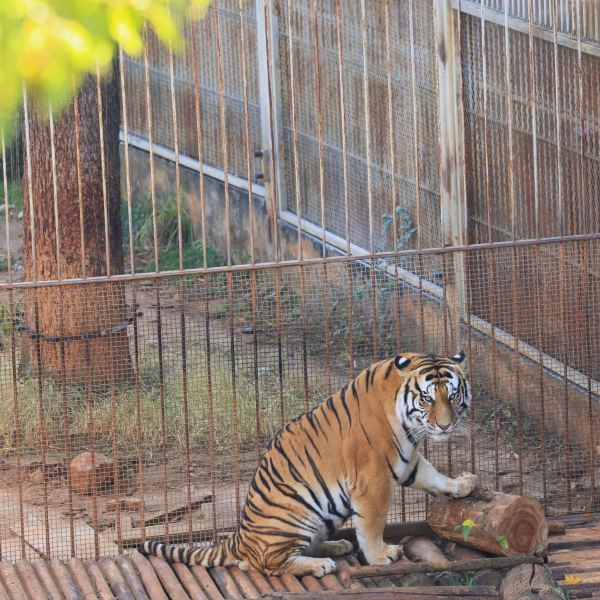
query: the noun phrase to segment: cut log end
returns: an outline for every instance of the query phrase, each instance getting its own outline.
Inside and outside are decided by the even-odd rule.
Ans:
[[[452,499],[445,497],[437,498],[431,502],[428,523],[435,532],[445,539],[469,546],[496,555],[543,554],[547,548],[548,526],[541,504],[532,498],[499,493],[488,492],[484,495],[479,494],[474,497],[459,499]],[[462,528],[458,527],[467,519],[472,520],[475,524],[465,539]]]

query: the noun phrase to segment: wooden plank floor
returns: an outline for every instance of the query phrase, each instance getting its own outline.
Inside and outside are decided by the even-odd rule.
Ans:
[[[398,588],[399,581],[388,578],[353,580],[349,590],[345,590],[337,575],[331,574],[320,579],[310,576],[299,578],[290,575],[279,577],[266,577],[257,573],[246,573],[237,568],[210,568],[173,565],[154,557],[147,558],[135,552],[131,555],[122,555],[114,559],[104,558],[97,561],[73,559],[63,562],[58,560],[30,562],[23,560],[16,563],[0,562],[0,598],[14,600],[34,599],[69,600],[91,600],[97,598],[104,600],[205,600],[269,598],[286,598],[291,592],[299,598],[311,597],[334,598],[351,591],[354,599],[362,598],[364,594],[354,595],[362,590],[371,598],[386,598],[390,595],[405,599],[418,597],[424,600],[451,597],[477,598],[481,600],[493,600],[500,597],[494,588],[480,586],[459,588]],[[353,556],[337,562],[358,565],[357,558]]]
[[[335,597],[344,589],[337,576],[332,574],[320,579],[308,576],[299,579],[292,576],[268,577],[255,573],[246,573],[237,568],[210,568],[172,565],[153,557],[147,558],[134,551],[134,554],[102,559],[97,561],[73,559],[64,562],[56,560],[31,562],[22,560],[14,564],[0,561],[0,600],[46,599],[57,600],[90,600],[96,598],[103,600],[168,600],[241,598],[259,598],[264,595],[274,596],[294,592],[300,597],[327,592],[323,597]],[[557,580],[562,581],[566,575],[575,575],[582,581],[568,587],[571,598],[600,598],[600,515],[578,515],[562,519],[567,525],[566,533],[550,537],[549,564]],[[399,588],[396,578],[352,580],[351,590],[378,588],[386,596],[403,598],[416,597],[417,588]],[[497,598],[499,593],[490,588],[476,590],[464,588],[464,597]],[[358,564],[357,557],[353,556],[339,563]],[[446,597],[442,589],[440,593],[439,597]]]
[[[600,514],[593,515],[576,515],[560,518],[566,525],[566,532],[561,535],[555,535],[550,537],[548,563],[557,581],[561,582],[565,580],[565,575],[572,575],[581,579],[581,583],[565,586],[571,598],[600,598]]]

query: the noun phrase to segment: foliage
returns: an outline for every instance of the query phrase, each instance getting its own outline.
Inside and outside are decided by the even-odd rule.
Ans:
[[[178,212],[176,197],[170,196],[157,200],[154,215],[151,202],[147,199],[131,204],[131,233],[129,229],[129,209],[126,203],[121,204],[121,215],[124,245],[126,253],[130,243],[130,238],[133,237],[134,252],[148,255],[152,257],[147,268],[148,272],[156,270],[154,258],[154,220],[156,220],[156,229],[159,266],[160,270],[179,270],[179,218],[181,222],[182,260],[184,269],[203,267],[203,248],[201,240],[194,239],[194,232],[190,212],[183,201]],[[222,264],[222,259],[214,248],[207,246],[206,251],[207,265],[210,267]]]
[[[462,523],[455,526],[452,531],[455,532],[459,530],[462,530],[463,539],[466,541],[470,535],[471,531],[476,525],[472,519],[465,519]]]
[[[8,200],[9,210],[13,211],[18,214],[23,210],[23,200],[21,182],[17,180],[7,181],[7,193],[6,195]],[[4,207],[6,198],[5,197],[5,192],[3,183],[0,183],[0,206]]]
[[[501,548],[505,550],[509,550],[509,544],[506,535],[499,535],[495,538]]]
[[[231,453],[232,428],[235,421],[240,452],[256,448],[256,410],[262,423],[263,442],[269,438],[288,420],[304,411],[304,384],[300,374],[290,374],[280,398],[278,372],[261,369],[258,388],[260,407],[256,407],[254,375],[244,356],[236,356],[235,413],[234,419],[234,387],[231,376],[230,354],[213,347],[211,351],[212,417],[209,412],[206,353],[203,344],[190,343],[187,356],[188,388],[184,388],[180,349],[177,344],[172,346],[164,339],[162,356],[163,376],[162,386],[159,376],[159,358],[156,343],[144,344],[139,359],[139,399],[134,385],[120,386],[115,390],[114,399],[117,413],[116,433],[121,453],[135,452],[137,441],[136,419],[138,409],[141,423],[142,446],[148,457],[160,452],[163,443],[161,417],[164,410],[167,425],[165,433],[166,445],[181,454],[186,448],[184,396],[189,410],[189,444],[201,455],[208,452],[210,437],[208,423],[212,420],[215,449],[220,454]],[[67,385],[66,390],[69,412],[69,430],[74,441],[73,452],[89,448],[90,411],[93,411],[95,437],[98,450],[110,454],[114,431],[110,408],[113,394],[104,386],[94,386],[90,393],[86,385]],[[16,390],[19,400],[22,447],[33,449],[40,448],[38,381],[35,377],[19,377]],[[42,379],[46,436],[49,440],[62,440],[64,435],[64,409],[60,385],[51,379]],[[12,408],[13,399],[11,386],[5,385],[0,390],[0,456],[15,456],[15,417]],[[0,362],[0,377],[8,378],[11,368],[10,355]],[[309,389],[309,402],[313,405],[322,398],[322,390],[312,385]],[[194,324],[190,320],[189,331],[193,336]]]
[[[143,28],[147,22],[163,42],[172,44],[176,49],[180,44],[178,33],[185,18],[200,18],[211,0],[4,0],[0,5],[0,81],[0,126],[6,125],[20,105],[23,83],[41,107],[50,104],[57,109],[64,106],[85,75],[108,69],[114,56],[117,45],[121,45],[125,52],[135,55],[141,54],[143,46]]]

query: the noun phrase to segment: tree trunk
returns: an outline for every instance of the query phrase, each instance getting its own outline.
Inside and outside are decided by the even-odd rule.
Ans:
[[[446,497],[438,497],[430,502],[428,520],[430,526],[442,538],[482,550],[496,555],[535,554],[543,553],[547,547],[548,527],[541,504],[530,497],[488,492],[475,491],[473,496],[459,499],[453,499]],[[475,524],[465,540],[460,526],[466,519],[471,519]]]
[[[107,275],[107,245],[110,258],[110,274],[122,273],[124,268],[120,219],[120,175],[119,142],[120,111],[118,79],[115,75],[102,79],[102,118],[104,142],[106,209],[108,216],[108,244],[105,243],[105,210],[97,87],[95,77],[88,77],[77,96],[80,168],[78,173],[75,105],[54,119],[56,202],[55,207],[51,145],[50,124],[45,106],[30,109],[30,152],[34,237],[33,241],[27,167],[24,176],[24,262],[26,279],[39,281]],[[123,283],[103,282],[86,284],[31,288],[26,291],[23,329],[32,364],[44,373],[68,382],[85,382],[97,384],[115,383],[128,379],[132,373],[126,328],[114,331],[115,326],[125,322],[128,314]],[[64,340],[65,336],[75,336],[81,339]]]

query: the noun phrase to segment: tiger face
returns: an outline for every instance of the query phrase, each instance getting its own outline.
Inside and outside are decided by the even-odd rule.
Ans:
[[[460,423],[462,416],[470,409],[471,399],[470,386],[460,366],[465,357],[464,351],[449,358],[433,355],[403,355],[396,357],[396,365],[405,375],[403,383],[398,392],[396,402],[397,414],[408,436],[416,442],[426,436],[435,441],[444,441],[453,431],[467,428]]]

